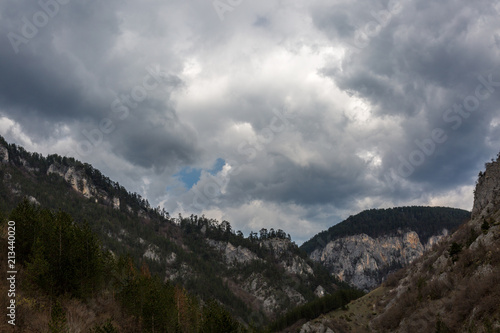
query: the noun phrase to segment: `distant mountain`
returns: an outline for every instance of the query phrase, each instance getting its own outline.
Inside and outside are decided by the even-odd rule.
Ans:
[[[400,208],[366,210],[318,234],[301,246],[311,259],[322,264],[336,277],[359,288],[367,291],[376,287],[392,272],[409,264],[437,243],[442,238],[470,218],[470,212],[458,209],[441,207],[398,207]]]
[[[352,302],[343,310],[337,310],[321,317],[284,331],[323,332],[327,328],[335,332],[494,332],[500,331],[500,153],[497,160],[486,164],[486,172],[480,172],[474,193],[474,202],[471,219],[459,227],[454,233],[447,236],[434,248],[406,267],[389,276],[382,286],[361,298]]]
[[[271,319],[297,305],[305,303],[349,286],[331,277],[327,270],[307,257],[283,230],[264,229],[245,238],[241,232],[236,232],[228,221],[218,221],[197,215],[172,217],[163,209],[151,207],[148,201],[136,193],[131,193],[90,165],[71,158],[52,155],[45,157],[37,153],[31,153],[16,145],[8,143],[0,136],[0,217],[6,217],[25,197],[33,204],[55,211],[61,210],[68,213],[81,225],[86,221],[90,227],[99,237],[105,250],[121,256],[130,255],[137,268],[147,265],[149,271],[163,280],[182,286],[205,302],[213,298],[221,303],[243,322],[257,326],[263,326]]]

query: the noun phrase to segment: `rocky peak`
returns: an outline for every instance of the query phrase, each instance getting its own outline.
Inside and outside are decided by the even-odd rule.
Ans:
[[[479,176],[474,194],[474,203],[472,213],[472,218],[488,215],[494,207],[498,207],[500,203],[500,156],[496,161],[486,164],[486,169],[484,173],[481,172]]]

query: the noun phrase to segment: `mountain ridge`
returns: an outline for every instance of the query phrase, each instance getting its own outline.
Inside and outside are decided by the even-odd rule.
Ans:
[[[146,262],[152,274],[156,274],[169,281],[183,286],[189,291],[205,300],[215,298],[231,310],[233,314],[244,322],[262,326],[275,316],[290,309],[291,305],[304,303],[318,297],[315,292],[318,288],[328,293],[348,286],[329,276],[327,270],[309,260],[282,230],[262,229],[259,234],[254,232],[247,238],[234,230],[228,221],[219,221],[196,215],[172,217],[163,209],[151,207],[148,201],[136,193],[131,193],[118,183],[111,180],[89,164],[80,162],[72,158],[51,155],[44,157],[37,153],[29,153],[24,148],[8,143],[0,136],[0,211],[7,213],[26,197],[33,204],[70,213],[80,225],[88,220],[90,226],[100,237],[105,248],[117,255],[131,255],[137,268]],[[248,255],[251,260],[241,260],[242,255]]]
[[[364,211],[320,233],[301,246],[302,250],[306,251],[312,260],[320,263],[328,269],[333,276],[354,286],[365,291],[369,291],[381,284],[390,273],[408,265],[436,244],[451,231],[456,230],[460,224],[470,217],[470,212],[454,208],[414,206],[410,207],[399,207],[387,209],[373,209]]]
[[[350,303],[345,310],[336,310],[316,319],[290,327],[283,332],[325,332],[325,327],[336,332],[430,332],[500,332],[500,166],[500,153],[497,159],[485,164],[485,171],[480,171],[474,192],[474,201],[471,218],[429,251],[406,267],[389,276],[383,284],[370,293]]]
[[[470,212],[458,208],[442,207],[438,206],[434,207],[422,206],[402,206],[402,207],[371,209],[365,210],[355,215],[351,215],[345,220],[314,236],[309,240],[303,243],[300,247],[310,254],[316,246],[326,244],[331,241],[344,236],[351,236],[359,234],[365,234],[373,238],[383,235],[397,234],[399,230],[412,230],[417,232],[423,243],[427,243],[429,238],[445,229],[452,229],[457,227],[456,219],[462,219],[462,223],[468,217],[470,217]],[[424,219],[442,219],[438,225],[434,224],[429,224],[422,226],[423,217],[421,217],[426,214],[432,215]],[[438,214],[436,209],[444,209],[446,214]]]
[[[77,223],[89,222],[90,226],[101,238],[105,248],[118,255],[130,254],[136,267],[146,264],[151,272],[173,283],[182,285],[189,291],[205,300],[215,298],[243,322],[262,326],[294,306],[306,303],[350,286],[339,279],[320,264],[310,259],[307,254],[298,247],[283,230],[261,229],[258,234],[254,231],[246,238],[239,232],[235,232],[228,221],[219,221],[196,215],[172,217],[164,209],[151,207],[148,201],[136,193],[131,193],[118,183],[111,180],[89,164],[80,162],[72,158],[51,155],[44,157],[37,153],[29,153],[21,147],[8,143],[0,136],[0,211],[9,212],[24,196],[34,204],[65,211],[74,216]]]

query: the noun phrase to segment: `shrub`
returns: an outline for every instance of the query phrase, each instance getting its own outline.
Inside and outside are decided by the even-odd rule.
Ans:
[[[456,261],[458,255],[461,251],[462,249],[462,245],[458,244],[457,242],[453,242],[450,247],[449,252],[450,257],[451,257]]]
[[[386,287],[392,288],[397,286],[400,280],[404,277],[406,271],[405,269],[401,269],[388,275],[386,279],[383,284]]]
[[[490,227],[489,223],[485,220],[484,220],[481,226],[481,229],[484,234],[485,234],[489,231],[488,230]]]

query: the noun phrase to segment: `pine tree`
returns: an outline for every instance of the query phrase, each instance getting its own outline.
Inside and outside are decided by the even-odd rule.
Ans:
[[[60,300],[56,300],[51,310],[51,319],[49,323],[49,332],[52,333],[59,333],[68,332],[66,316],[62,307],[59,301]]]
[[[26,264],[26,278],[28,286],[32,289],[39,288],[50,293],[54,286],[54,282],[50,274],[50,267],[49,262],[45,259],[44,252],[44,247],[41,240],[37,239],[34,244],[32,252],[30,256],[30,260]]]

